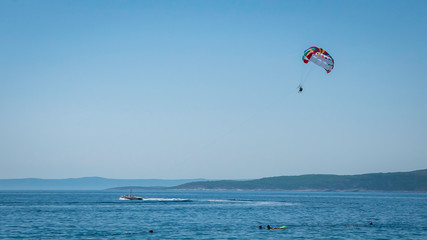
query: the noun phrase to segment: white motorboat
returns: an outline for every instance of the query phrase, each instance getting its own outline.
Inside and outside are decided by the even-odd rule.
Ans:
[[[130,194],[121,196],[119,199],[120,200],[143,200],[143,198],[141,197],[135,196],[134,193],[133,195],[131,190]]]

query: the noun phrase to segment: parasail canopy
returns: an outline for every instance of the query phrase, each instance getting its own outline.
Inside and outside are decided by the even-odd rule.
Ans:
[[[331,71],[334,67],[334,59],[323,49],[319,47],[313,46],[304,51],[304,54],[302,58],[303,62],[307,64],[308,62],[312,62],[317,65],[325,69],[327,73],[330,73]]]

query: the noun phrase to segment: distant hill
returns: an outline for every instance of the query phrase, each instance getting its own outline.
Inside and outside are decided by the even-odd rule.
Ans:
[[[263,178],[255,180],[251,180],[239,181],[235,180],[205,181],[193,182],[180,185],[172,188],[175,189],[200,190],[285,190],[308,191],[373,191],[396,192],[427,192],[427,169],[409,172],[379,173],[356,175],[325,175],[321,174],[294,176],[284,176]]]
[[[132,186],[145,187],[169,187],[191,182],[195,182],[204,180],[206,179],[188,179],[172,180],[150,179],[112,179],[97,177],[86,177],[82,178],[54,179],[29,178],[17,179],[0,179],[0,190],[101,190],[118,187],[124,187],[128,189]]]
[[[142,189],[153,189],[198,190],[279,190],[302,191],[372,191],[395,192],[427,192],[427,169],[409,172],[381,173],[376,173],[356,175],[332,175],[318,174],[294,176],[288,176],[270,177],[253,180],[228,180],[208,181],[205,179],[187,179],[173,180],[151,179],[112,179],[97,177],[72,178],[64,179],[46,179],[34,178],[12,179],[0,179],[0,190],[106,190],[123,190],[131,188],[135,190]]]

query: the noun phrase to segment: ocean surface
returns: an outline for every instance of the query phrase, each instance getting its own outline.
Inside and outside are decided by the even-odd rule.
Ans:
[[[427,239],[427,193],[352,193],[306,192],[238,191],[134,191],[135,195],[147,199],[142,201],[133,201],[119,200],[120,196],[129,192],[95,191],[0,191],[0,239]],[[287,226],[287,229],[265,229],[267,224],[273,227]]]

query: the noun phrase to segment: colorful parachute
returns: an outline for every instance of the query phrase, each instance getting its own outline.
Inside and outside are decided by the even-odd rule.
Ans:
[[[325,69],[327,73],[330,73],[331,71],[334,67],[334,61],[332,57],[323,49],[318,47],[313,46],[305,50],[304,54],[302,58],[303,62],[307,64],[309,61]]]

